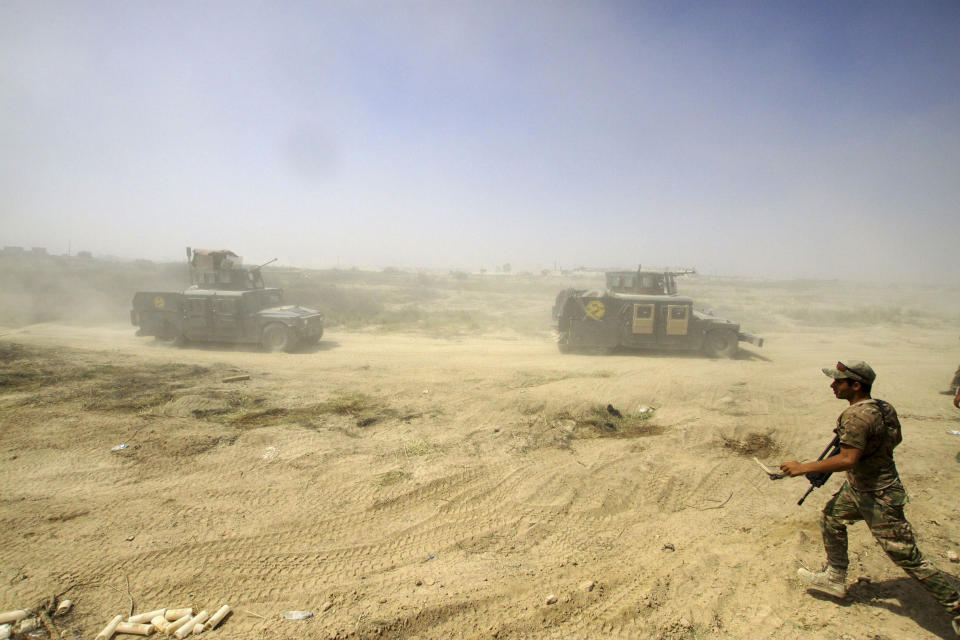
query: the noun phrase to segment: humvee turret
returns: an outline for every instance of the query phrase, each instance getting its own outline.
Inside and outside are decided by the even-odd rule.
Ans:
[[[144,291],[134,294],[131,313],[131,323],[138,328],[137,335],[154,336],[162,340],[201,341],[258,344],[270,351],[293,351],[297,346],[315,344],[323,336],[324,316],[315,310],[283,303],[282,289],[264,287],[260,270],[263,265],[245,268],[240,257],[228,250],[188,249],[192,286],[181,292]]]
[[[739,342],[744,341],[763,347],[763,338],[740,331],[740,324],[693,310],[693,299],[677,294],[676,276],[693,271],[609,271],[606,276],[606,290],[602,292],[577,289],[565,289],[558,294],[553,311],[559,335],[558,346],[562,353],[582,349],[610,351],[618,347],[636,349],[701,350],[711,357],[734,357],[739,349]]]

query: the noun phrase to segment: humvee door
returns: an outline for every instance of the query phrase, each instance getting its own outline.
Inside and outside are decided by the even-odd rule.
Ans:
[[[185,302],[185,334],[187,338],[194,339],[207,339],[212,335],[213,321],[212,297],[198,297],[188,296]]]

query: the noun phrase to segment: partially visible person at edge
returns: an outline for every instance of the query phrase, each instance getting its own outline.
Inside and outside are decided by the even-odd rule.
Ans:
[[[960,596],[945,574],[932,565],[919,550],[912,527],[903,514],[906,495],[894,462],[893,449],[902,441],[901,428],[895,409],[888,403],[871,397],[871,389],[877,374],[863,361],[847,360],[845,364],[839,361],[835,368],[822,368],[823,373],[832,379],[831,388],[838,399],[849,401],[849,405],[838,418],[835,433],[839,436],[840,452],[819,462],[786,461],[779,468],[790,477],[811,473],[847,471],[846,481],[823,508],[820,524],[828,565],[824,571],[814,572],[801,567],[797,575],[813,589],[838,597],[846,596],[846,576],[849,563],[846,523],[864,520],[874,537],[890,558],[927,591],[950,613],[954,632],[960,637]]]
[[[960,394],[960,367],[959,365],[951,381],[949,388],[941,393],[945,395],[949,395]]]
[[[949,388],[941,393],[945,395],[954,395],[960,398],[960,366],[958,366],[951,381]],[[954,405],[957,406],[957,402],[955,397]]]

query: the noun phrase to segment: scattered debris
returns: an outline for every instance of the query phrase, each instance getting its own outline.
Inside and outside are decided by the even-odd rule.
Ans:
[[[13,610],[0,613],[0,624],[17,622],[29,616],[29,612],[25,610]]]
[[[115,630],[117,634],[125,634],[145,636],[151,635],[155,632],[155,628],[150,624],[124,622],[120,621],[116,626]]]
[[[949,551],[946,555],[949,562],[956,563],[960,562],[960,556],[958,556],[957,552],[953,551]]]
[[[960,435],[960,430],[947,430],[947,433],[951,435]]]
[[[110,640],[115,633],[117,626],[123,619],[123,615],[116,615],[104,628],[96,637],[96,640]]]
[[[162,617],[166,615],[166,609],[159,609],[148,612],[129,616],[127,620],[127,623],[137,624],[150,622],[155,618],[159,616]]]
[[[671,543],[667,543],[663,545],[662,550],[676,551],[675,550],[675,546]]]
[[[128,445],[125,443],[118,445],[111,448],[111,451],[116,452],[124,450],[128,448]]]
[[[243,374],[245,375],[236,375],[221,379],[223,383],[235,382],[242,381],[250,380],[250,375]]]
[[[209,617],[209,613],[206,610],[202,610],[201,612],[191,618],[176,631],[173,635],[179,640],[181,640],[192,633],[201,633],[203,630],[203,626]]]
[[[595,588],[596,582],[592,580],[588,580],[579,584],[579,590],[585,592],[590,592]]]
[[[72,607],[72,600],[66,599],[60,602],[57,607],[55,611],[55,615],[62,616],[69,612]]]
[[[211,617],[205,609],[194,615],[192,607],[184,608],[164,608],[129,616],[126,621],[122,621],[122,616],[116,616],[120,619],[114,627],[112,633],[150,636],[156,631],[164,635],[172,635],[178,640],[182,640],[191,634],[197,635],[218,625],[229,612],[229,606],[225,605]],[[110,636],[97,636],[99,640],[109,639]],[[101,635],[109,630],[104,629]]]
[[[313,616],[313,613],[309,611],[304,611],[294,610],[292,611],[287,611],[284,616],[285,619],[290,620],[302,620],[310,618]]]
[[[552,594],[547,597],[545,602],[547,605],[551,605],[555,604],[558,600],[557,596]]]
[[[206,631],[213,629],[219,625],[230,612],[230,608],[229,605],[223,605],[214,615],[210,617],[204,625],[203,629]]]
[[[321,607],[321,612],[325,612],[334,606],[332,601],[326,601]]]
[[[192,615],[193,611],[192,607],[186,607],[184,608],[169,608],[164,611],[164,616],[167,621],[174,621],[184,616],[188,616]]]
[[[731,492],[726,499],[719,504],[718,505],[700,508],[701,511],[706,510],[716,509],[723,508],[729,501],[733,497],[733,492]],[[714,502],[715,500],[710,499]]]
[[[11,637],[12,632],[12,628],[11,624],[8,623],[0,625],[0,640],[6,640]]]
[[[187,624],[193,617],[191,609],[191,613],[186,614],[179,618],[167,624],[164,632],[166,635],[170,635],[174,634]]]
[[[34,631],[39,627],[39,623],[37,618],[32,617],[28,617],[20,622],[18,633],[21,634],[26,634],[30,633]]]
[[[612,404],[608,404],[606,407],[607,412],[611,415],[617,418],[622,418],[623,416],[621,412],[612,406]]]

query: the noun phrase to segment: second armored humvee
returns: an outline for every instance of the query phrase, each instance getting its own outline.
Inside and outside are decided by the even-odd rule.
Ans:
[[[763,347],[763,338],[741,331],[738,323],[693,310],[693,299],[677,294],[676,276],[683,272],[621,271],[606,273],[606,290],[602,292],[566,288],[558,294],[553,311],[559,333],[558,346],[562,353],[584,348],[607,351],[620,347],[636,349],[701,350],[711,357],[734,357],[739,349],[739,342],[744,341]]]
[[[291,351],[300,346],[318,343],[324,332],[324,316],[315,310],[293,305],[284,305],[282,289],[264,287],[259,267],[242,267],[240,258],[230,251],[222,250],[186,249],[190,260],[192,286],[181,292],[147,291],[134,294],[131,313],[131,323],[138,327],[137,335],[154,336],[161,340],[201,341],[258,344],[268,351]]]

